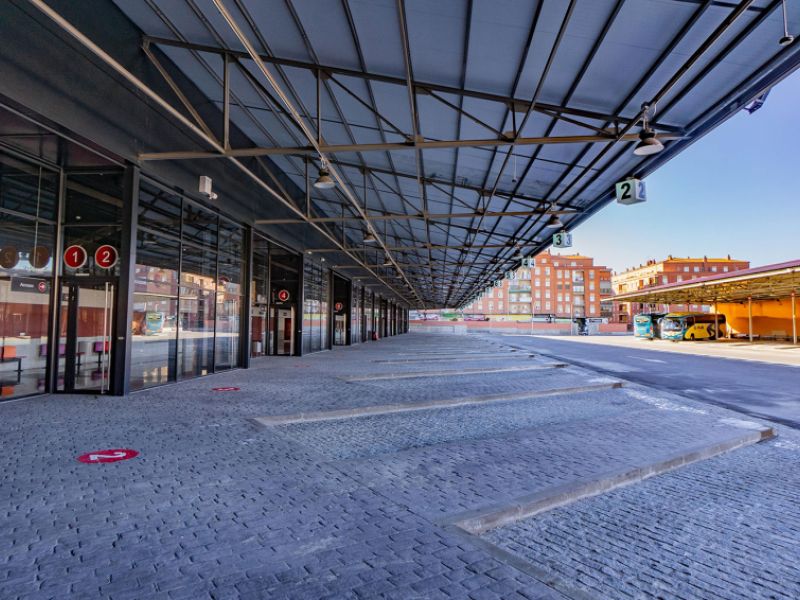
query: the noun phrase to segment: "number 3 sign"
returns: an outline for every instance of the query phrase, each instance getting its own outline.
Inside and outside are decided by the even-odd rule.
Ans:
[[[98,247],[94,254],[95,264],[99,267],[106,269],[111,269],[116,265],[118,258],[118,252],[112,245],[103,245]]]

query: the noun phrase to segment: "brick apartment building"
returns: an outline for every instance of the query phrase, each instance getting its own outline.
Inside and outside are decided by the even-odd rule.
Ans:
[[[685,282],[702,277],[749,268],[750,262],[732,259],[729,254],[727,258],[677,258],[669,255],[667,259],[661,261],[649,260],[644,264],[613,275],[611,279],[613,290],[615,294],[640,290],[670,283]],[[637,303],[613,302],[613,323],[631,323],[634,315],[651,310],[662,312],[689,311],[709,311],[710,307],[696,304],[648,305]]]
[[[610,298],[613,294],[610,269],[603,266],[595,266],[593,258],[581,255],[557,255],[546,251],[536,256],[532,267],[521,267],[515,271],[513,279],[504,279],[501,287],[490,287],[483,297],[463,308],[464,314],[482,314],[497,320],[522,320],[535,316],[556,318],[589,317],[604,317],[610,320],[614,314]]]

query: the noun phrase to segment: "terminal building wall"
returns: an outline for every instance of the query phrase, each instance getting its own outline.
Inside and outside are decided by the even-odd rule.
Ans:
[[[752,332],[754,336],[782,339],[789,339],[793,336],[792,313],[792,297],[779,300],[752,301]],[[718,311],[725,315],[728,328],[733,335],[749,335],[748,302],[740,303],[718,303]]]

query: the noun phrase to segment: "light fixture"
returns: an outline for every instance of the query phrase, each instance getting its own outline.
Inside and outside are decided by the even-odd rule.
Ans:
[[[521,251],[519,249],[514,256],[513,255],[512,260],[520,260],[524,259],[524,257]]]
[[[663,145],[656,137],[655,131],[648,127],[647,128],[643,127],[639,134],[640,141],[637,144],[633,152],[638,156],[647,156],[659,153],[664,149]]]
[[[363,241],[365,244],[368,243],[376,243],[377,241],[376,237],[370,232],[367,232],[363,237]]]
[[[793,43],[795,39],[793,35],[789,34],[788,29],[787,2],[784,0],[782,2],[783,23],[784,27],[784,36],[780,38],[778,42],[780,46],[784,47],[788,46]]]
[[[314,187],[318,189],[330,189],[335,187],[335,181],[330,177],[329,172],[326,168],[323,167],[319,169],[319,173],[318,177],[313,184]]]
[[[558,227],[560,228],[564,226],[563,222],[560,219],[558,215],[554,214],[553,214],[548,221],[546,225],[548,227]]]
[[[650,110],[650,105],[645,102],[642,106],[642,127],[639,133],[639,141],[634,149],[633,153],[638,156],[649,156],[661,152],[664,148],[663,144],[656,138],[656,132],[649,126],[648,114]]]

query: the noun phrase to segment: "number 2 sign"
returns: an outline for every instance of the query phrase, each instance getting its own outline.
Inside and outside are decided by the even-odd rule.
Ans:
[[[103,245],[98,247],[94,254],[95,264],[99,267],[106,269],[111,269],[116,265],[118,258],[118,253],[115,247],[108,245]]]
[[[646,190],[644,181],[634,178],[631,178],[618,182],[615,187],[617,203],[627,205],[639,203],[646,201]]]

